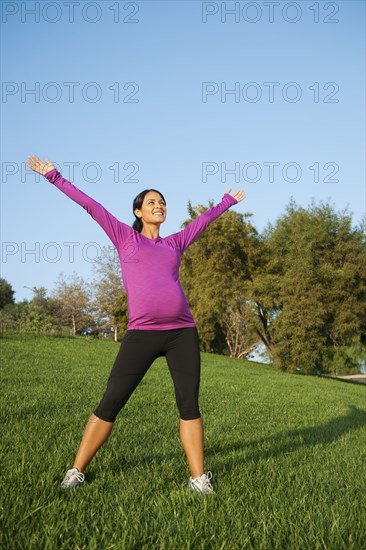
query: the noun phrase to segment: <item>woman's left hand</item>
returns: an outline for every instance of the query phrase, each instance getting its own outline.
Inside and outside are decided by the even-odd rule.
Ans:
[[[26,161],[28,166],[34,171],[44,176],[50,171],[54,169],[56,167],[48,160],[50,159],[46,158],[46,162],[44,163],[41,161],[39,157],[33,154],[29,156],[28,160]]]
[[[231,188],[226,191],[227,194],[231,194],[237,201],[238,202],[242,201],[245,197],[245,194],[243,190],[239,190],[233,194],[231,192]]]

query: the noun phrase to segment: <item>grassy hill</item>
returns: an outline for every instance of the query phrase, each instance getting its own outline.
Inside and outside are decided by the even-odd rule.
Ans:
[[[202,373],[200,405],[205,427],[205,470],[212,470],[215,495],[190,494],[187,489],[189,471],[179,437],[179,416],[175,402],[173,385],[164,357],[157,360],[118,417],[112,435],[88,467],[85,485],[69,493],[60,493],[59,484],[74,458],[86,421],[100,400],[119,345],[111,341],[23,336],[8,336],[0,339],[2,360],[1,437],[2,456],[1,481],[2,548],[9,549],[214,549],[361,549],[366,548],[365,477],[366,447],[366,387],[321,378],[307,377],[274,371],[268,366],[202,353]]]

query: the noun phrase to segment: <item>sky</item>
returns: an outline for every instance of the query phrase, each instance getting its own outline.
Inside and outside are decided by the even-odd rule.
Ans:
[[[25,161],[32,153],[55,162],[62,175],[103,205],[123,222],[133,224],[132,201],[141,190],[152,187],[161,190],[167,200],[168,216],[159,233],[163,237],[180,230],[187,217],[187,204],[218,203],[227,189],[245,189],[246,199],[231,210],[252,214],[251,220],[259,232],[282,216],[292,197],[304,209],[312,202],[330,202],[338,212],[347,209],[356,227],[365,214],[365,3],[361,1],[313,2],[260,1],[254,2],[147,1],[129,2],[108,0],[95,2],[81,1],[2,2],[1,74],[2,82],[1,117],[1,275],[13,286],[16,301],[33,298],[32,288],[42,286],[51,292],[60,273],[67,277],[75,272],[91,282],[95,259],[110,242],[106,234],[86,212],[46,180],[28,170]]]

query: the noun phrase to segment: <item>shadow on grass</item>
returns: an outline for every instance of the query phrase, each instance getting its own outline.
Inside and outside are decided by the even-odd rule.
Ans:
[[[212,445],[205,448],[205,456],[208,462],[211,456],[215,456],[216,466],[228,468],[235,467],[241,462],[245,463],[249,460],[259,460],[277,457],[294,452],[299,448],[316,446],[322,444],[329,444],[337,440],[350,431],[364,427],[366,423],[366,411],[352,406],[348,414],[334,418],[325,424],[304,428],[300,428],[278,433],[250,441],[242,440],[227,444]],[[126,459],[121,448],[121,455],[115,455],[109,459],[108,470],[116,474],[122,471],[126,471],[140,467],[150,468],[162,463],[177,460],[177,452],[166,452],[146,453],[142,450]],[[91,483],[100,473],[97,468],[91,467],[88,471],[88,479]],[[238,452],[241,456],[228,457],[227,453]],[[181,459],[185,460],[182,453]]]
[[[325,424],[304,428],[300,428],[278,433],[251,441],[240,440],[232,444],[212,446],[206,450],[206,456],[218,455],[238,451],[242,451],[242,457],[236,456],[231,458],[223,457],[221,461],[219,456],[219,463],[226,467],[235,466],[242,461],[266,459],[277,457],[294,452],[300,448],[307,447],[312,447],[319,445],[330,444],[339,439],[345,434],[353,430],[360,429],[366,425],[366,410],[351,406],[348,414],[334,418]]]

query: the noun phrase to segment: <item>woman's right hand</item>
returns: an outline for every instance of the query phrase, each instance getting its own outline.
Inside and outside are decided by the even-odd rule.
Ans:
[[[27,161],[26,162],[29,167],[30,168],[34,171],[44,176],[49,172],[55,168],[55,167],[46,157],[46,162],[44,163],[35,155],[30,155]]]

